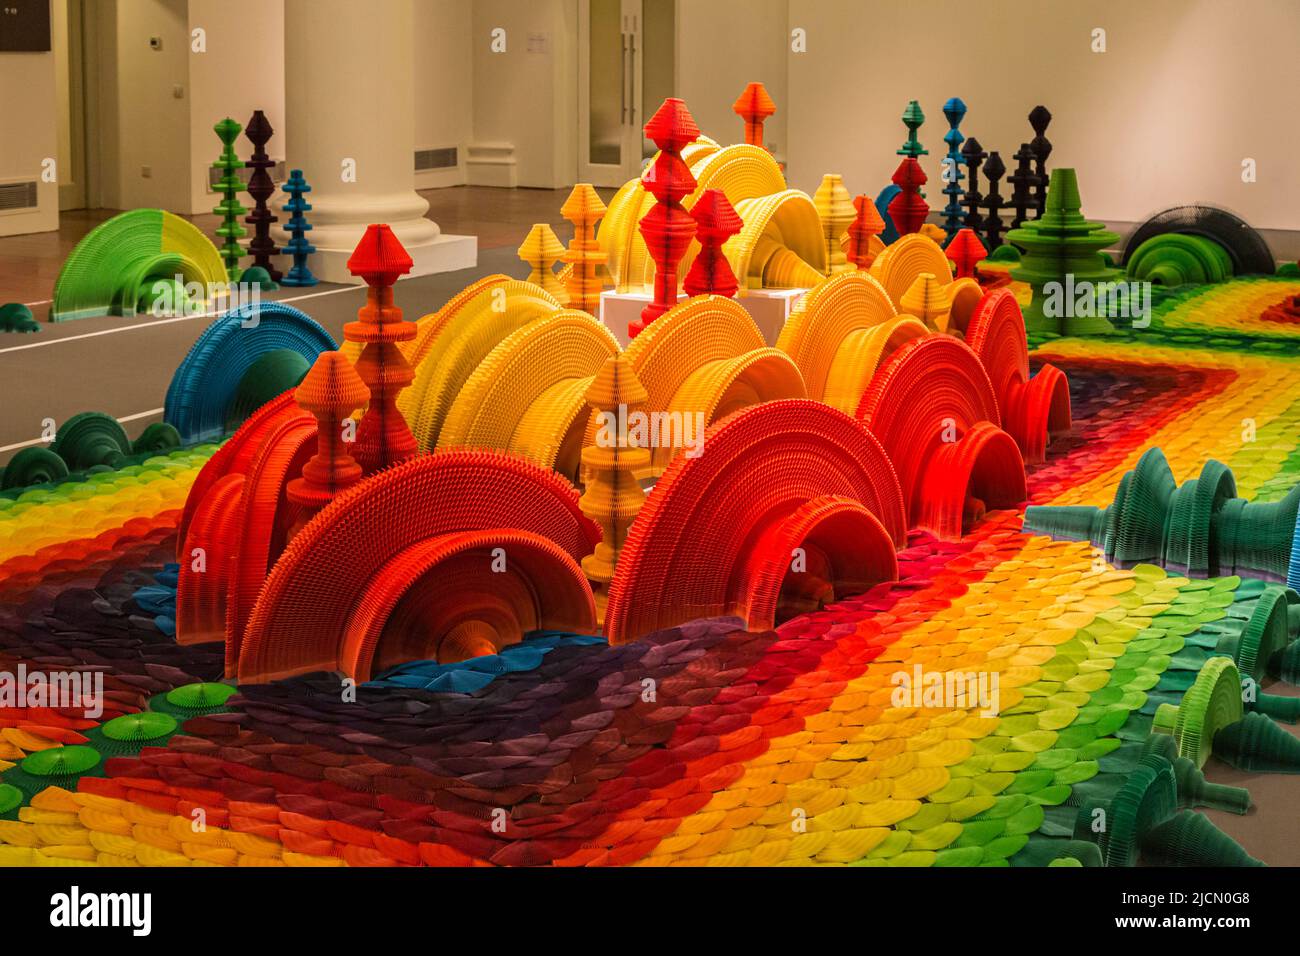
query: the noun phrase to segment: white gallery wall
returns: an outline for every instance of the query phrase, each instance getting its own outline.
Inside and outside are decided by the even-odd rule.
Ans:
[[[1039,102],[1053,111],[1051,165],[1077,167],[1087,215],[1115,223],[1134,222],[1167,205],[1205,201],[1230,207],[1261,229],[1300,230],[1300,130],[1292,101],[1300,85],[1300,0],[988,0],[973,7],[969,0],[676,0],[674,86],[705,132],[726,143],[740,140],[743,131],[730,106],[747,81],[763,80],[778,106],[765,133],[794,185],[812,192],[824,172],[842,172],[851,191],[875,194],[889,181],[905,133],[898,116],[910,98],[920,100],[928,119],[921,132],[932,205],[938,206],[944,99],[960,95],[970,108],[961,130],[1010,158],[1031,133],[1025,115]],[[87,98],[100,116],[89,155],[97,158],[98,200],[107,207],[159,206],[187,213],[211,208],[206,169],[219,152],[211,124],[228,114],[243,122],[255,107],[265,109],[277,131],[269,152],[284,156],[284,18],[281,0],[96,0],[86,5],[95,24]],[[458,147],[459,166],[417,177],[418,188],[501,179],[521,186],[566,187],[577,172],[577,0],[416,0],[413,130],[416,149]],[[0,55],[0,90],[23,89],[24,96],[0,96],[0,180],[32,175],[60,149],[55,54]],[[35,213],[0,218],[0,234],[55,228],[57,189],[49,184]],[[207,53],[191,55],[192,29],[206,30]],[[1255,182],[1242,182],[1242,162],[1255,160]],[[506,52],[491,48],[496,29],[505,30]],[[1105,52],[1093,52],[1097,29],[1105,30]],[[377,17],[389,0],[367,0]],[[790,49],[796,29],[806,52]],[[475,156],[506,164],[473,166]]]
[[[880,0],[789,0],[788,27],[806,30],[807,53],[789,55],[787,122],[789,173],[795,186],[812,191],[823,172],[841,172],[850,191],[877,194],[894,170],[905,129],[898,118],[909,99],[919,99],[928,119],[919,136],[931,153],[924,159],[931,205],[939,207],[939,161],[946,124],[941,109],[946,98],[959,95],[970,109],[961,131],[978,138],[985,149],[998,149],[1009,169],[1017,146],[1033,135],[1024,117],[1040,102],[1055,116],[1047,135],[1055,147],[1048,165],[1076,167],[1086,214],[1095,219],[1130,223],[1175,203],[1210,202],[1230,207],[1257,228],[1300,230],[1300,129],[1293,103],[1300,84],[1300,3],[1289,0],[1093,0],[1078,3],[1055,0],[931,0],[903,3]],[[1257,182],[1242,182],[1242,160],[1256,160]],[[1092,30],[1105,29],[1106,53],[1092,53]]]
[[[416,0],[414,11],[414,34],[417,39],[414,60],[415,150],[457,148],[459,160],[455,168],[416,173],[415,187],[421,189],[463,184],[465,180],[465,160],[473,129],[474,92],[471,81],[474,60],[472,48],[472,0]]]
[[[209,213],[218,199],[208,188],[208,168],[220,153],[221,144],[211,126],[228,115],[244,125],[255,109],[263,109],[277,132],[267,149],[274,158],[283,157],[284,82],[283,69],[284,20],[282,3],[247,0],[98,0],[88,5],[88,15],[95,18],[94,80],[88,93],[92,141],[88,145],[88,160],[98,166],[101,205],[110,208],[160,207],[179,213]],[[252,147],[242,135],[235,147],[244,156]]]
[[[743,142],[744,123],[732,110],[733,103],[750,81],[762,81],[777,106],[777,112],[765,122],[764,143],[781,160],[789,155],[787,135],[793,105],[788,92],[789,46],[787,27],[789,0],[677,0],[677,95],[685,101],[702,132],[723,143]],[[646,104],[647,111],[658,105]]]
[[[482,175],[493,170],[476,169],[476,159],[512,162],[515,186],[557,188],[573,184],[577,161],[577,82],[578,0],[472,0],[472,24],[470,47],[472,53],[473,137],[470,148],[470,182],[486,182]],[[504,39],[504,50],[493,46],[494,38]]]
[[[100,0],[87,6],[91,16],[97,17],[98,75],[91,84],[99,103],[99,119],[88,146],[88,162],[98,161],[102,204],[109,208],[159,207],[181,213],[191,210],[191,142],[188,92],[190,58],[186,0]],[[150,48],[151,37],[159,40],[158,49]],[[185,95],[174,95],[178,85]]]
[[[259,0],[188,0],[189,87],[190,183],[190,213],[209,213],[221,197],[209,190],[209,169],[221,152],[221,143],[212,125],[228,116],[245,126],[255,110],[262,109],[276,132],[266,147],[271,158],[285,159],[284,3]],[[235,148],[241,157],[249,156],[252,145],[241,132]],[[192,52],[199,29],[204,52]]]

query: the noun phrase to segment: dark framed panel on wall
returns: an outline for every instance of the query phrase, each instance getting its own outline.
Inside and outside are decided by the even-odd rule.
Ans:
[[[49,52],[51,48],[50,0],[0,0],[0,53],[23,52]]]

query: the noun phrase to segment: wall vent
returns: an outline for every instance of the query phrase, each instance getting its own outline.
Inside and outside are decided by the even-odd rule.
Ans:
[[[0,213],[20,212],[38,208],[37,182],[33,181],[22,181],[19,182],[0,183]]]
[[[414,172],[421,172],[459,167],[458,147],[445,147],[447,148],[426,149],[416,150],[414,154]]]

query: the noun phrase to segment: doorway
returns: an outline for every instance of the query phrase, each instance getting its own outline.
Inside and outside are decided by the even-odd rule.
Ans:
[[[54,0],[51,6],[51,39],[56,65],[56,99],[58,107],[57,160],[60,211],[83,209],[89,206],[86,122],[86,59],[85,0]]]
[[[644,138],[642,129],[648,117],[675,88],[675,0],[581,0],[579,14],[579,180],[598,186],[616,187],[639,175],[644,160],[653,154],[655,146]]]

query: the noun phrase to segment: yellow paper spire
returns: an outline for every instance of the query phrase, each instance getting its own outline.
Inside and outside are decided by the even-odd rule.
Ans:
[[[597,274],[597,267],[605,262],[607,257],[595,239],[596,224],[605,215],[606,207],[591,184],[579,183],[574,188],[562,207],[561,214],[574,225],[574,237],[562,260],[573,265],[567,279],[568,307],[581,310],[594,315],[598,313],[601,282]]]
[[[539,223],[534,225],[517,251],[518,258],[530,266],[531,270],[528,281],[540,286],[547,292],[563,300],[563,287],[553,270],[554,264],[566,251],[549,224]]]
[[[586,393],[587,402],[596,414],[595,443],[582,449],[581,460],[587,479],[584,493],[578,503],[582,512],[601,527],[603,536],[593,553],[582,559],[582,569],[591,582],[596,596],[598,619],[602,623],[609,584],[628,530],[647,497],[634,475],[651,467],[651,456],[647,448],[629,444],[628,427],[634,416],[644,416],[648,395],[625,354],[619,353],[608,358],[595,376]]]
[[[920,273],[900,299],[899,306],[902,313],[915,316],[931,328],[941,332],[946,332],[951,305],[947,286],[938,282],[934,273]]]
[[[840,241],[855,217],[855,211],[850,194],[844,185],[842,175],[827,173],[812,198],[821,221],[827,253],[827,275],[854,269],[854,265],[848,262]]]

